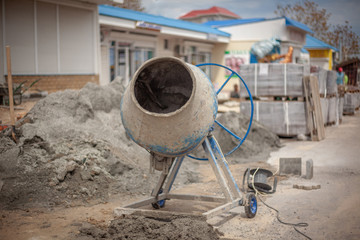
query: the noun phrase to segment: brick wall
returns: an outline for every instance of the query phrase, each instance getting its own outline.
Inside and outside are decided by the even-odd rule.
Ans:
[[[14,83],[20,83],[26,81],[25,85],[28,86],[35,80],[40,79],[29,91],[33,91],[37,90],[46,91],[49,93],[69,89],[81,89],[86,83],[91,82],[99,84],[99,75],[34,75],[28,75],[30,76],[22,75],[13,75],[12,77]]]

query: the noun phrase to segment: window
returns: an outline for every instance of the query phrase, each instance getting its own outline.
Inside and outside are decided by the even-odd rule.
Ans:
[[[198,52],[198,50],[196,46],[191,46],[190,49],[191,53],[187,56],[186,55],[185,61],[189,62],[194,65],[202,64],[203,63],[207,63],[211,62],[211,53],[209,52]],[[203,66],[199,68],[202,69],[206,75],[210,78],[211,76],[210,66]]]

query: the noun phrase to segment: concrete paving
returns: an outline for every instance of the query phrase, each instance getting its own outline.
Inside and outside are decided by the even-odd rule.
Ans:
[[[326,128],[326,138],[322,141],[318,142],[306,141],[289,141],[285,143],[285,146],[278,151],[272,153],[268,161],[271,165],[278,166],[279,162],[279,158],[294,157],[301,157],[302,161],[303,171],[306,167],[306,160],[312,159],[314,166],[314,175],[313,179],[309,180],[299,177],[293,176],[286,180],[280,182],[277,193],[267,199],[266,202],[280,210],[280,216],[283,220],[293,222],[307,222],[310,226],[300,229],[313,239],[360,239],[360,210],[359,206],[360,198],[360,114],[359,112],[353,116],[345,116],[341,125]],[[305,190],[292,188],[294,184],[313,185],[321,185],[321,188],[316,190]],[[298,239],[304,239],[300,234]],[[281,239],[287,239],[284,235]]]
[[[354,116],[343,116],[343,123],[339,125],[325,128],[326,130],[326,138],[320,142],[306,141],[302,142],[296,141],[287,142],[283,148],[276,152],[272,153],[268,161],[270,164],[277,165],[279,157],[301,157],[303,162],[309,159],[313,159],[315,166],[328,166],[354,168],[360,169],[360,114],[359,112]]]

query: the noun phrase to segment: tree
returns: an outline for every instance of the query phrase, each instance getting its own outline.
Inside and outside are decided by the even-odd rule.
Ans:
[[[340,51],[340,62],[356,56],[356,55],[360,54],[360,38],[356,33],[352,31],[352,26],[350,26],[349,22],[347,21],[346,20],[344,25],[337,25],[333,26],[333,30],[327,34],[328,43],[333,46],[337,47]]]
[[[143,11],[146,9],[143,7],[142,8],[141,0],[124,0],[122,4],[120,4],[121,9],[122,8],[129,9],[142,12]]]
[[[284,5],[278,4],[277,6],[277,10],[275,10],[275,14],[279,16],[285,16],[302,23],[306,25],[314,32],[313,36],[317,38],[322,40],[326,40],[326,35],[330,28],[328,21],[332,13],[327,13],[326,9],[318,9],[318,4],[307,0],[302,3],[297,3],[293,5],[289,4]]]
[[[314,32],[312,35],[317,38],[339,49],[341,58],[340,61],[346,60],[351,57],[355,57],[356,55],[360,54],[359,46],[360,42],[360,37],[354,32],[353,32],[349,22],[347,21],[342,25],[338,24],[334,26],[328,23],[331,13],[327,13],[326,9],[319,9],[319,5],[315,3],[308,0],[297,3],[293,5],[289,4],[283,5],[277,5],[277,10],[275,10],[275,14],[279,16],[286,16],[293,19],[306,25]]]

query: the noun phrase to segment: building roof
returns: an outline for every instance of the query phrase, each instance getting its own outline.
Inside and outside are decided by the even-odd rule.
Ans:
[[[284,18],[286,26],[294,27],[302,30],[309,33],[313,33],[313,31],[306,25],[286,17],[281,17],[277,18],[273,18],[269,19],[263,18],[258,18],[240,19],[228,20],[210,21],[203,24],[205,25],[217,28],[232,26],[237,25],[253,23],[258,22],[274,20]]]
[[[300,49],[301,53],[305,53],[309,54],[309,52],[304,48],[302,48]]]
[[[339,51],[338,49],[316,38],[312,36],[308,35],[306,35],[306,45],[305,43],[304,48],[309,50],[314,49],[312,50],[319,49],[331,49],[337,52]]]
[[[282,17],[285,18],[286,22],[286,26],[290,26],[295,27],[302,30],[307,32],[313,34],[313,32],[308,26],[304,24],[294,20],[287,17]]]
[[[99,15],[107,16],[124,19],[136,21],[142,21],[147,23],[156,24],[158,25],[182,29],[211,34],[215,34],[221,36],[228,37],[232,36],[230,34],[208,26],[181,20],[163,17],[164,16],[153,15],[142,12],[110,6],[105,5],[101,5],[99,8]]]
[[[123,0],[74,0],[72,1],[84,2],[94,4],[100,5],[103,4],[117,5],[121,5],[123,2]]]
[[[256,22],[267,20],[264,18],[250,18],[248,19],[241,19],[223,20],[209,21],[205,23],[202,24],[205,25],[217,28],[220,27],[224,27],[236,25],[251,23]]]
[[[240,16],[224,8],[215,6],[208,9],[198,10],[194,10],[189,12],[184,15],[180,16],[179,19],[188,19],[202,16],[215,15],[223,15],[232,17],[236,18],[240,18]]]

